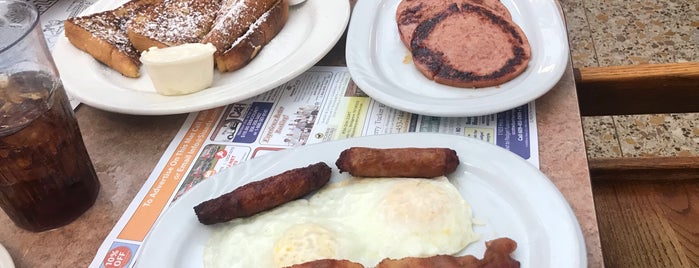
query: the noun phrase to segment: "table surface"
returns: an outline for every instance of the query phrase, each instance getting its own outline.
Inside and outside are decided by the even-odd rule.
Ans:
[[[0,241],[14,259],[16,267],[87,267],[104,239],[137,193],[184,122],[186,114],[163,116],[140,116],[111,113],[83,105],[75,111],[85,143],[103,187],[95,205],[76,221],[64,227],[41,233],[32,233],[15,227],[4,213],[0,213]],[[554,88],[536,101],[536,112],[539,141],[540,170],[552,180],[570,204],[581,226],[586,245],[589,267],[604,267],[598,228],[589,175],[581,122],[571,64]],[[318,65],[344,65],[344,37]]]

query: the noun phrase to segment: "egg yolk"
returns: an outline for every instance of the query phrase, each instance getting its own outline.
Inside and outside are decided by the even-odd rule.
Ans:
[[[334,238],[333,232],[317,224],[311,223],[305,223],[292,226],[276,241],[274,248],[273,257],[277,267],[285,267],[314,260],[323,259],[335,258],[337,254],[337,242]]]
[[[417,180],[412,181],[406,181],[396,185],[388,191],[381,203],[381,207],[384,215],[387,221],[405,224],[414,224],[422,227],[435,225],[432,223],[439,223],[445,215],[449,215],[449,208],[444,205],[448,203],[450,196],[442,189],[430,183]]]

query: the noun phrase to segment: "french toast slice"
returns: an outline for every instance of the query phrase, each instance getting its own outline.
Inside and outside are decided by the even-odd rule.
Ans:
[[[198,43],[210,30],[220,6],[220,0],[164,0],[161,3],[139,13],[131,20],[127,24],[127,31],[129,40],[138,51],[144,51],[151,47],[156,47],[160,48],[188,43]]]
[[[66,38],[77,48],[90,54],[93,58],[117,71],[127,77],[135,78],[140,76],[139,69],[140,68],[139,53],[132,45],[127,36],[126,27],[127,23],[135,14],[160,2],[160,0],[132,0],[115,9],[84,16],[68,18],[64,23]]]
[[[213,24],[211,31],[204,36],[200,43],[211,43],[218,49],[214,56],[217,57],[223,52],[229,49],[233,43],[246,33],[250,27],[264,14],[277,4],[278,0],[222,0],[221,7]]]
[[[272,8],[263,14],[252,24],[251,24],[246,32],[231,44],[231,46],[214,57],[217,69],[222,72],[234,71],[241,68],[249,63],[259,52],[268,43],[280,32],[288,20],[289,12],[289,0],[278,0]]]

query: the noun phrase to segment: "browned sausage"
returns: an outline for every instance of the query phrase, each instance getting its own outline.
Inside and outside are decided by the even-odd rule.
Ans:
[[[257,213],[270,209],[290,201],[300,198],[307,194],[320,188],[329,181],[331,174],[331,168],[323,162],[320,162],[306,167],[289,170],[277,175],[272,176],[262,180],[249,183],[221,196],[201,203],[193,208],[200,222],[207,225],[224,222],[237,218],[252,216]]]
[[[458,156],[454,150],[446,148],[397,148],[383,149],[360,147],[353,147],[342,152],[335,164],[341,172],[348,171],[352,176],[365,177],[398,177],[431,178],[446,175],[453,172],[459,163]]]

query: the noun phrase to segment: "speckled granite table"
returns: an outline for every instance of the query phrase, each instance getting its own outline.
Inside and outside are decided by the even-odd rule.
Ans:
[[[0,242],[8,249],[18,268],[51,267],[86,267],[94,257],[98,247],[117,221],[149,175],[186,118],[186,114],[166,116],[136,116],[111,113],[83,105],[76,112],[85,142],[102,184],[102,188],[95,205],[76,221],[65,227],[42,233],[31,233],[15,227],[4,213],[0,213]],[[540,168],[557,186],[571,205],[582,228],[587,249],[589,267],[603,267],[603,260],[586,156],[580,115],[578,107],[572,68],[568,66],[566,73],[553,89],[536,101],[540,157]],[[344,40],[343,38],[320,64],[344,65]]]

